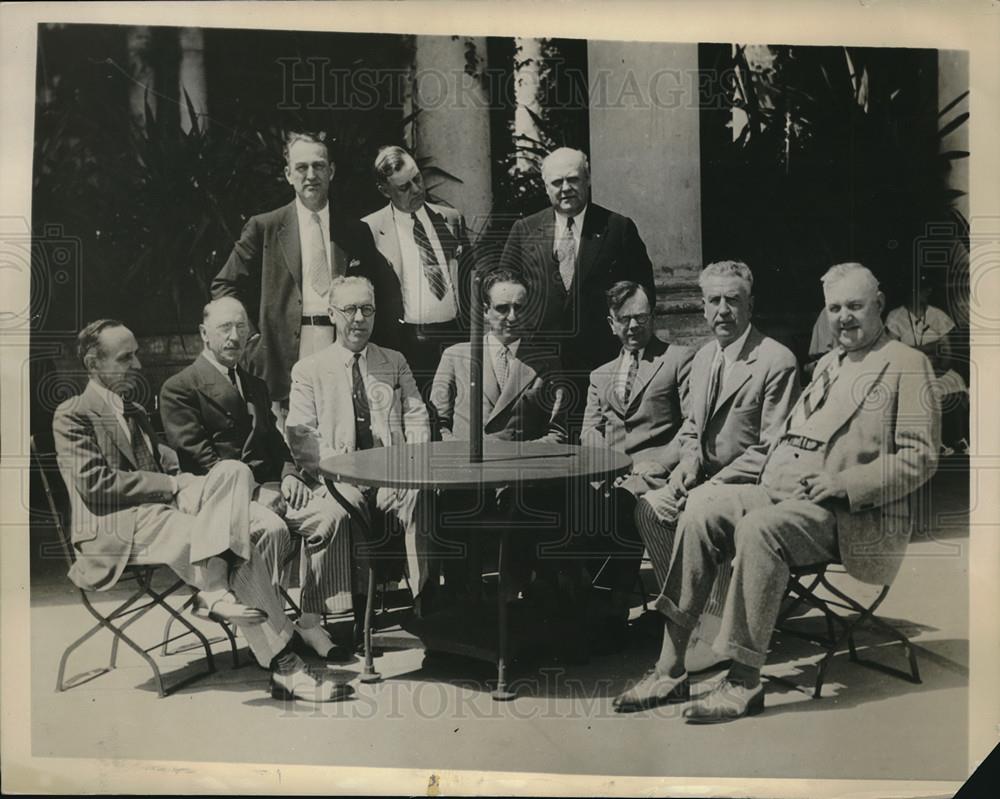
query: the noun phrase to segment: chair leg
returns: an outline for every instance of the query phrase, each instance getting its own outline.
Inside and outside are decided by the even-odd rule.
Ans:
[[[173,640],[171,637],[171,632],[175,619],[174,614],[169,614],[164,626],[163,637],[160,655],[165,656],[175,654],[181,650],[169,651],[169,643]],[[187,600],[182,604],[178,610],[182,613],[189,609],[195,603],[196,593],[193,592]]]

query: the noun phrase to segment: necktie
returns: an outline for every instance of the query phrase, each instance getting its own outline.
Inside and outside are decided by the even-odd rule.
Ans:
[[[419,252],[422,267],[433,294],[439,300],[443,299],[447,290],[444,274],[438,261],[436,254],[425,229],[417,214],[413,213],[411,217],[413,224],[413,236]]]
[[[237,380],[237,375],[235,367],[228,367],[227,372],[229,379],[237,393],[241,393],[239,387]]]
[[[573,232],[574,218],[568,217],[565,231],[557,246],[556,252],[559,262],[559,273],[566,291],[569,291],[575,272],[576,250],[576,244]]]
[[[505,346],[501,346],[497,353],[497,363],[496,376],[500,390],[502,391],[507,381],[509,370],[509,349]]]
[[[352,374],[353,386],[352,395],[355,417],[355,434],[356,450],[362,450],[374,448],[374,439],[371,427],[370,409],[363,379],[360,368],[361,353],[355,353],[353,357]]]
[[[831,373],[831,368],[826,368],[820,374],[816,376],[807,389],[803,398],[803,410],[804,410],[806,420],[821,407],[825,402],[829,394],[833,381]]]
[[[331,283],[330,266],[320,218],[318,213],[314,212],[311,215],[311,221],[307,228],[305,262],[309,276],[310,284],[317,294],[325,298]]]
[[[134,403],[126,402],[123,413],[127,423],[131,440],[132,449],[136,459],[136,469],[140,471],[160,472],[161,470],[147,443],[140,424],[138,418],[143,412],[140,406]]]
[[[630,361],[622,396],[623,404],[627,406],[630,399],[638,368],[638,360],[639,352],[635,350],[629,351]]]
[[[711,416],[715,409],[721,390],[723,379],[723,374],[725,359],[720,350],[717,356],[710,379],[707,409],[707,416]]]

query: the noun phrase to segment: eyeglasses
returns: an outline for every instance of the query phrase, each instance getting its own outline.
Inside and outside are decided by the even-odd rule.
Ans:
[[[651,313],[639,313],[641,314],[625,315],[620,317],[614,316],[609,316],[609,319],[614,323],[623,327],[628,327],[632,320],[634,320],[638,326],[644,326],[649,323],[651,317]]]
[[[359,310],[360,310],[364,318],[369,318],[373,316],[376,310],[374,305],[367,304],[365,305],[349,305],[344,307],[332,306],[331,307],[342,313],[349,318],[354,318]]]
[[[507,316],[510,312],[512,310],[519,314],[521,313],[524,307],[521,303],[499,303],[501,304],[491,305],[490,308],[501,316]]]

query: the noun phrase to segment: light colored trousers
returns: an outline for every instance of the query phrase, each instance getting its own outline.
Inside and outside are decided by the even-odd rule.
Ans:
[[[148,504],[137,507],[132,563],[165,563],[186,583],[200,590],[216,590],[227,586],[219,583],[220,570],[210,561],[228,553],[236,563],[228,569],[228,586],[240,603],[266,612],[268,619],[260,625],[243,625],[239,628],[259,664],[266,668],[289,641],[293,632],[276,591],[271,584],[263,559],[250,540],[250,499],[254,484],[252,474],[246,465],[234,460],[225,460],[213,467],[205,477],[190,477],[172,504]]]
[[[733,572],[723,611],[721,628],[712,648],[721,655],[757,669],[766,661],[768,647],[789,579],[790,568],[828,563],[838,557],[835,515],[825,508],[808,500],[786,498],[759,485],[703,485],[691,492],[678,524],[677,541],[661,594],[655,607],[675,623],[689,630],[695,627],[708,600],[720,564],[732,558]]]

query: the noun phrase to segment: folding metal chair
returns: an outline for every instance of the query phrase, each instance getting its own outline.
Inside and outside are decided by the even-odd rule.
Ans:
[[[834,574],[847,574],[841,563],[836,563],[793,569],[787,589],[786,602],[776,624],[776,630],[784,634],[813,642],[825,649],[825,654],[819,663],[813,696],[819,699],[830,660],[846,643],[851,661],[915,683],[921,683],[915,650],[908,638],[898,629],[874,614],[889,592],[890,585],[882,586],[874,599],[867,604],[863,604],[832,584],[828,578],[832,567]],[[855,632],[864,622],[903,645],[909,664],[909,672],[859,657],[855,641]],[[803,604],[821,611],[825,620],[826,636],[789,628],[787,621]],[[835,607],[857,615],[853,617],[835,612]],[[834,598],[829,598],[817,595],[820,588]]]
[[[209,639],[165,600],[186,585],[179,578],[162,591],[153,588],[153,578],[163,566],[156,564],[129,564],[117,584],[134,583],[135,587],[130,596],[108,613],[103,613],[94,606],[85,590],[79,589],[81,602],[97,623],[65,649],[59,663],[56,691],[61,692],[90,681],[116,668],[119,645],[123,643],[139,655],[152,670],[159,696],[164,697],[216,671]],[[68,568],[75,562],[75,550],[67,530],[70,504],[69,496],[57,467],[54,443],[51,435],[33,435],[30,442],[33,465],[42,482],[54,526],[57,531]],[[206,655],[205,669],[188,676],[166,687],[159,666],[148,653],[184,636],[194,634]],[[71,654],[103,628],[113,635],[108,666],[83,675],[83,679],[65,681],[66,667]],[[144,648],[127,635],[126,630],[155,607],[160,607],[185,628],[185,632],[171,639],[158,641],[152,646]],[[235,641],[231,632],[225,628],[236,658]],[[66,524],[60,507],[65,509]]]

